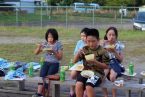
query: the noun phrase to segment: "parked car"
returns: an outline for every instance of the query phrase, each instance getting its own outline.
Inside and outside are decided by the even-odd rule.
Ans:
[[[96,10],[100,8],[99,4],[95,3],[88,3],[88,4],[76,2],[74,4],[74,12],[90,12]]]
[[[138,12],[134,19],[133,20],[133,29],[138,30],[143,30],[141,31],[145,30],[145,11],[141,12]]]

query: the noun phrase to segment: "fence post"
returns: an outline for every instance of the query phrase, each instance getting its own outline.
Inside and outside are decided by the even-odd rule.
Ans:
[[[41,9],[40,13],[41,17],[40,20],[41,24],[41,28],[43,25],[42,24],[43,18],[42,7],[42,0],[41,2],[41,7],[40,5]]]
[[[94,15],[95,11],[94,13],[95,9],[95,7],[93,7],[93,27],[96,27],[94,26],[95,22],[95,13]]]
[[[123,13],[122,15],[123,6],[121,6],[121,25],[122,23]]]
[[[19,26],[18,21],[18,8],[19,7],[15,6],[16,14],[16,26]]]
[[[67,9],[67,5],[66,7],[66,28],[68,28],[68,16]]]

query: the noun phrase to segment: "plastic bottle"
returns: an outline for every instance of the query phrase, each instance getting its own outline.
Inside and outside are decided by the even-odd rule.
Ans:
[[[14,63],[15,64],[16,63],[12,62],[10,65],[9,69],[10,71],[14,71],[15,69]]]
[[[134,73],[134,66],[132,62],[130,62],[129,65],[129,75],[133,75]]]
[[[42,57],[40,58],[40,62],[41,68],[43,66],[44,62],[44,57]]]
[[[60,69],[60,81],[63,81],[61,82],[65,81],[65,71],[63,67]]]
[[[32,77],[33,75],[33,63],[30,63],[29,66],[28,70],[29,74],[29,77]]]
[[[72,59],[71,59],[68,65],[69,69],[70,68],[74,65],[72,61]]]

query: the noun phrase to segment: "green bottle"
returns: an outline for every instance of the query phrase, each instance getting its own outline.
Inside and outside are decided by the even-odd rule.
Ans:
[[[65,72],[64,68],[61,68],[60,71],[60,81],[63,82],[65,81]]]
[[[129,65],[129,75],[133,75],[134,73],[134,66],[132,62],[130,62]]]
[[[40,62],[41,68],[43,66],[44,62],[44,57],[42,57],[40,58]]]
[[[9,69],[10,71],[14,71],[15,69],[14,63],[15,64],[16,63],[12,62],[10,65]]]
[[[71,59],[68,65],[69,69],[70,68],[74,65],[72,59]]]
[[[28,70],[29,74],[29,77],[32,77],[33,75],[33,63],[30,63],[29,66]]]

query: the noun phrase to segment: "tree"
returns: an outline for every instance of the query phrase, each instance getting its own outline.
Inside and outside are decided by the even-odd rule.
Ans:
[[[4,2],[4,0],[0,0],[0,2]]]
[[[136,1],[136,6],[142,6],[143,4],[145,4],[145,2],[144,2],[145,0],[135,0]],[[143,2],[144,2],[144,3]]]
[[[100,5],[103,6],[106,4],[106,0],[94,0],[91,2],[96,3]]]

